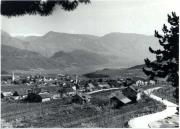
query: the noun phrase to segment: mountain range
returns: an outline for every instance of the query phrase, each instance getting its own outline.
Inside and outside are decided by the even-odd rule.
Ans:
[[[72,68],[85,69],[93,67],[95,69],[100,68],[111,67],[109,68],[117,67],[119,68],[124,67],[128,67],[140,64],[144,62],[145,57],[152,58],[152,54],[148,51],[148,47],[156,48],[159,47],[158,42],[153,36],[148,36],[139,34],[117,33],[110,33],[103,36],[99,36],[80,34],[71,34],[56,32],[51,31],[42,36],[14,37],[7,33],[2,30],[1,35],[2,51],[1,56],[2,64],[2,69],[6,70],[27,69],[35,68],[52,69],[61,69]]]

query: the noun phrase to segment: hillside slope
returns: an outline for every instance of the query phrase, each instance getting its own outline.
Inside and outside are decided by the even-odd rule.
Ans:
[[[144,73],[142,69],[142,67],[145,65],[136,65],[138,66],[129,67],[131,68],[115,69],[106,69],[108,68],[100,70],[99,70],[92,72],[84,74],[83,77],[91,78],[95,77],[93,78],[99,77],[97,76],[104,78],[102,77],[115,78],[132,78],[136,77],[143,78],[147,78],[147,77]]]

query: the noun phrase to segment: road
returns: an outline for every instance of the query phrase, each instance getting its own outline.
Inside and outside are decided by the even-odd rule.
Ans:
[[[123,88],[108,88],[110,89],[106,89],[96,90],[91,92],[87,92],[86,94],[90,94],[88,95],[95,93],[101,92],[104,91],[108,91],[121,89]]]
[[[156,113],[143,116],[131,119],[128,123],[129,125],[129,127],[134,128],[150,128],[149,125],[151,122],[155,122],[156,121],[161,120],[170,116],[174,115],[177,111],[176,109],[177,105],[173,103],[166,100],[163,100],[163,99],[152,94],[149,94],[154,90],[158,89],[161,87],[157,87],[155,88],[149,89],[143,92],[146,94],[151,96],[150,97],[156,100],[161,102],[165,105],[167,106],[166,109],[160,112],[158,112]]]

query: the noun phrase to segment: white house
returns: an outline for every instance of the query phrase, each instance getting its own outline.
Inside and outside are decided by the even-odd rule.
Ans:
[[[47,92],[42,92],[44,93],[39,93],[40,97],[41,95],[42,101],[42,102],[46,102],[51,100],[51,95]]]
[[[148,84],[147,80],[146,82],[145,80],[144,85],[147,86]]]
[[[14,94],[11,92],[5,92],[1,93],[6,97],[8,96],[12,96]]]
[[[106,83],[101,83],[103,84],[98,84],[98,86],[102,89],[106,89],[110,88],[110,85]]]
[[[13,96],[13,99],[16,100],[20,100],[22,98],[19,96]]]
[[[155,81],[154,80],[150,80],[149,83],[151,85],[155,85]]]
[[[73,86],[72,89],[76,91],[76,86]]]
[[[139,93],[141,92],[137,93],[137,96],[136,101],[142,100],[141,99],[141,93]]]
[[[52,99],[59,99],[60,98],[60,94],[54,94],[52,97]]]
[[[46,102],[51,100],[51,98],[44,98],[43,97],[42,102]]]

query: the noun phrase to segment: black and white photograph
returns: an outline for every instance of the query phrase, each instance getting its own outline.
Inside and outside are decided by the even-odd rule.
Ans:
[[[179,128],[179,30],[180,0],[1,0],[1,63],[0,67],[1,73],[0,89],[1,93],[1,128]]]

